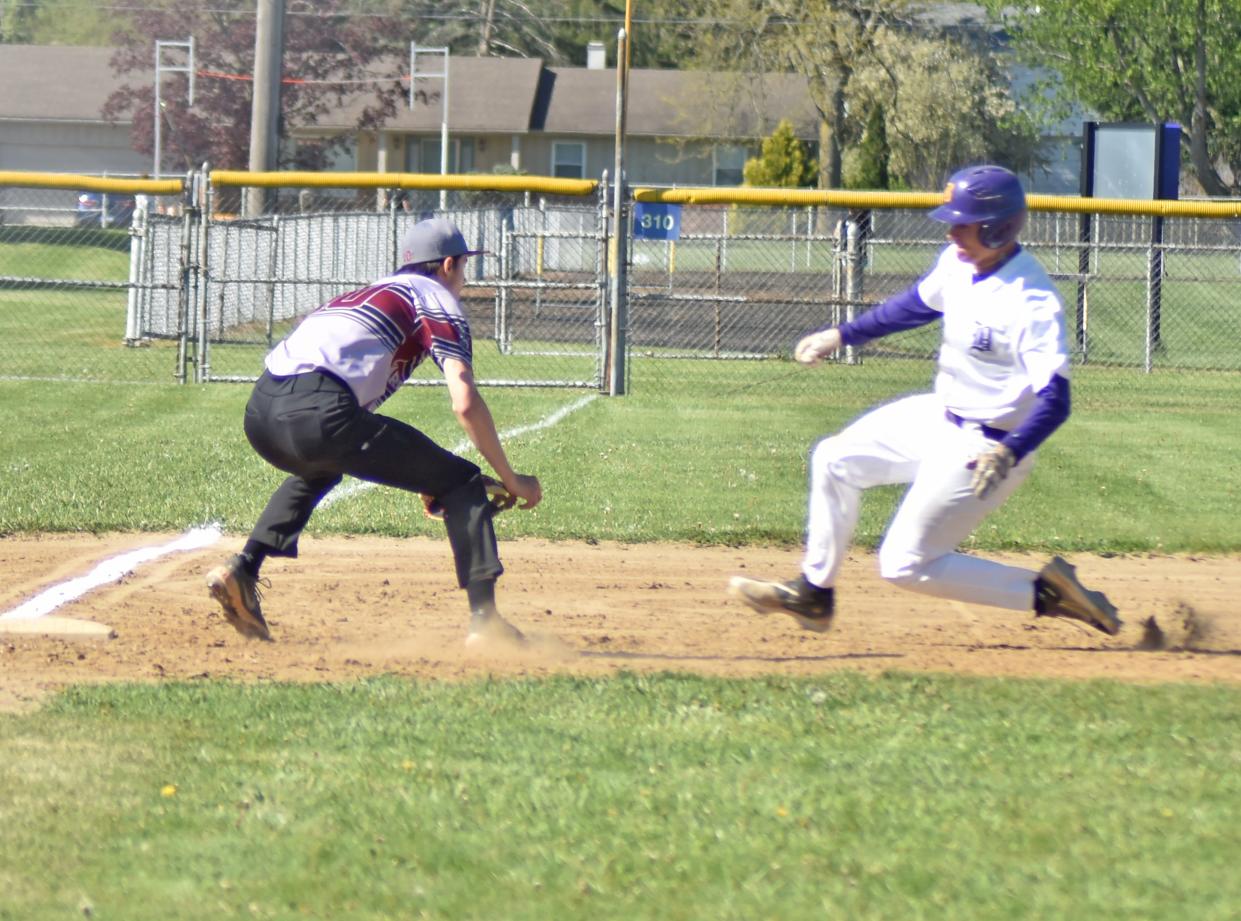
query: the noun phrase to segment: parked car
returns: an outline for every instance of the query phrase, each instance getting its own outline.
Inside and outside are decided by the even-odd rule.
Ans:
[[[129,227],[135,208],[135,199],[133,195],[114,193],[105,193],[88,191],[79,193],[76,204],[75,221],[76,226]]]

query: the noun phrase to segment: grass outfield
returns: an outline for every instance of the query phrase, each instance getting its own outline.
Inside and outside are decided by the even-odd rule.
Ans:
[[[123,918],[127,921],[212,918],[795,918],[1232,919],[1241,900],[1241,839],[1236,834],[1241,798],[1241,694],[1236,689],[835,674],[817,679],[726,680],[679,676],[424,684],[388,679],[346,685],[280,686],[181,685],[86,687],[66,691],[34,714],[0,717],[0,893],[0,919]]]
[[[1233,918],[1240,903],[1241,693],[1238,689],[836,673],[812,679],[728,680],[669,675],[423,684],[394,678],[311,686],[206,682],[76,687],[46,699],[36,712],[0,714],[0,921],[85,917],[126,919],[653,918],[1048,919]],[[931,361],[868,360],[862,366],[804,370],[785,362],[633,361],[631,396],[595,399],[555,425],[508,442],[517,467],[541,475],[547,501],[533,513],[500,516],[500,537],[798,544],[804,522],[807,448],[875,403],[929,385]],[[0,374],[159,381],[148,385],[0,382],[0,532],[170,530],[212,521],[243,535],[280,479],[245,444],[240,422],[248,386],[173,387],[168,348],[120,349],[123,301],[111,294],[0,291]],[[1236,374],[1152,375],[1084,367],[1075,374],[1075,416],[1045,447],[1030,482],[972,538],[975,549],[1238,552],[1236,457],[1241,456]],[[375,488],[320,510],[309,528],[314,533],[443,534],[410,495]],[[384,407],[450,447],[463,441],[442,388],[408,388]],[[581,390],[487,390],[500,429],[531,425],[582,398]],[[867,494],[857,540],[876,544],[899,494],[890,488]],[[239,349],[225,363],[250,368],[254,350]],[[43,346],[28,336],[32,317],[47,331]]]
[[[804,523],[807,451],[815,439],[842,426],[878,401],[925,387],[930,368],[920,361],[810,370],[783,364],[780,375],[751,363],[679,362],[676,399],[645,385],[623,399],[598,398],[550,428],[521,435],[508,445],[517,467],[540,475],[548,500],[534,513],[501,516],[500,537],[536,536],[550,539],[673,540],[715,544],[798,543]],[[173,530],[216,521],[235,534],[247,532],[281,477],[251,452],[240,427],[249,387],[0,382],[0,533],[50,531]],[[1241,533],[1235,527],[1241,430],[1236,424],[1236,378],[1225,375],[1179,380],[1181,389],[1164,388],[1162,380],[1101,371],[1082,376],[1073,419],[1045,445],[1029,483],[978,531],[969,545],[978,549],[1141,552],[1229,552],[1241,549]],[[438,534],[413,496],[376,488],[321,510],[311,522],[311,533]],[[464,442],[442,388],[411,388],[392,398],[384,408],[451,448]],[[575,391],[490,389],[486,394],[501,430],[535,423],[584,396]],[[857,537],[861,546],[875,546],[899,496],[894,488],[868,492]]]

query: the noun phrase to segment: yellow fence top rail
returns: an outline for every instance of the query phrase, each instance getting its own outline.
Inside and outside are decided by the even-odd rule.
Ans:
[[[214,170],[209,177],[216,186],[255,187],[457,190],[540,193],[571,196],[589,196],[599,188],[599,180],[499,174],[447,174],[295,171],[259,172]],[[856,209],[930,209],[944,201],[944,193],[717,187],[690,187],[666,189],[635,187],[632,194],[635,201],[687,204],[742,204],[803,207],[826,206]],[[1241,199],[1218,201],[1171,201],[1093,198],[1031,194],[1026,199],[1032,211],[1172,217],[1241,218]],[[32,171],[0,171],[0,187],[46,188],[148,195],[180,195],[184,190],[184,179],[131,179]]]
[[[660,189],[637,187],[632,190],[635,201],[689,204],[757,204],[787,206],[834,206],[850,208],[931,208],[943,202],[943,193],[883,192],[860,192],[836,190],[714,187]]]
[[[597,180],[581,180],[521,175],[495,174],[432,174],[410,173],[285,171],[260,172],[213,170],[210,174],[210,181],[217,186],[279,188],[322,188],[464,190],[512,192],[531,192],[573,196],[591,195],[599,185]]]
[[[944,193],[898,192],[872,192],[833,190],[711,187],[662,189],[639,187],[632,190],[635,201],[689,204],[748,204],[782,206],[829,206],[857,209],[930,209],[945,201]],[[1241,218],[1241,200],[1217,201],[1171,201],[1089,198],[1032,194],[1026,197],[1030,210],[1074,213],[1143,215],[1168,217]]]
[[[0,187],[50,188],[113,193],[160,195],[181,195],[185,184],[181,178],[161,180],[143,179],[127,179],[60,173],[17,171],[0,171]]]

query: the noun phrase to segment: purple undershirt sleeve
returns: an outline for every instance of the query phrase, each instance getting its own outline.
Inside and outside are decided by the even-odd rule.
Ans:
[[[1002,439],[1002,443],[1012,450],[1018,462],[1042,443],[1067,419],[1070,413],[1070,387],[1068,379],[1056,374],[1048,385],[1037,393],[1038,401],[1034,409],[1024,422]]]
[[[923,326],[942,318],[942,313],[927,306],[918,294],[917,284],[901,293],[892,297],[853,320],[839,326],[843,344],[850,346],[859,346],[886,335]]]

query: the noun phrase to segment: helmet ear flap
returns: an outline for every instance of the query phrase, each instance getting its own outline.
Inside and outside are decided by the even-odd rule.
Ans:
[[[1025,223],[1027,211],[1023,210],[1015,214],[997,221],[983,222],[979,228],[979,241],[986,247],[990,249],[999,249],[1016,240]]]

